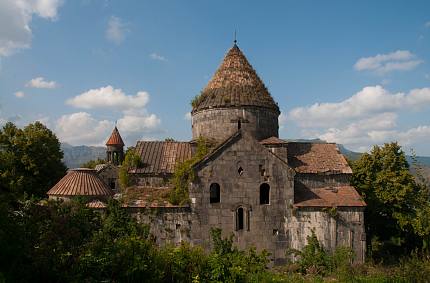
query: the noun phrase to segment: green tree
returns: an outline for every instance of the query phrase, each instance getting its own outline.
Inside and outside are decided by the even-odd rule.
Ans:
[[[61,161],[63,154],[60,148],[60,143],[55,134],[39,122],[31,123],[23,129],[17,128],[14,124],[9,122],[0,131],[0,184],[2,192],[6,192],[21,196],[25,193],[39,197],[43,197],[46,193],[66,172],[66,167]]]
[[[417,213],[428,206],[428,196],[422,186],[418,185],[410,171],[406,157],[400,146],[395,142],[388,143],[381,147],[375,145],[371,152],[363,154],[360,159],[353,163],[353,175],[351,183],[355,186],[363,197],[367,204],[367,208],[365,214],[365,222],[369,244],[379,238],[387,249],[391,245],[395,245],[397,250],[399,250],[398,246],[402,246],[406,250],[416,246],[417,235],[415,227],[420,226],[416,222]],[[372,245],[368,248],[372,253]],[[395,250],[391,248],[391,253]]]
[[[103,159],[97,158],[99,159],[91,160],[90,160],[86,162],[81,165],[82,168],[88,168],[93,169],[97,166],[95,165],[104,164],[107,162]]]
[[[119,182],[122,189],[125,190],[130,184],[130,180],[128,171],[133,168],[138,168],[142,165],[142,161],[140,156],[135,152],[134,148],[130,147],[127,151],[123,162],[119,170]]]

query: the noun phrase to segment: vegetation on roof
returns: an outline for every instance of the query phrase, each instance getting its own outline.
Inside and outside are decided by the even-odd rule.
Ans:
[[[125,189],[126,188],[130,185],[129,170],[129,169],[134,168],[138,168],[142,166],[142,162],[140,157],[135,151],[133,147],[130,147],[127,151],[123,162],[119,170],[119,181],[121,189]]]
[[[195,164],[208,154],[210,149],[210,144],[207,140],[201,137],[197,141],[197,148],[196,152],[193,157],[183,162],[177,164],[171,181],[173,188],[170,193],[169,199],[172,204],[177,205],[181,205],[189,203],[189,199],[188,188],[189,184],[195,179],[195,174],[192,168],[194,164]]]

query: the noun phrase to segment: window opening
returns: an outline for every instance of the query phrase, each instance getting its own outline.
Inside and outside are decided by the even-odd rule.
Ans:
[[[220,201],[220,185],[217,183],[212,183],[210,186],[210,203],[219,203]]]
[[[237,209],[236,224],[236,230],[243,230],[244,228],[244,209],[241,207]]]
[[[238,123],[238,130],[242,129],[241,128],[241,121],[239,118]]]
[[[238,174],[241,175],[242,175],[244,170],[243,169],[241,166],[238,168]]]
[[[270,187],[267,183],[263,183],[260,187],[260,204],[269,204],[270,200]]]

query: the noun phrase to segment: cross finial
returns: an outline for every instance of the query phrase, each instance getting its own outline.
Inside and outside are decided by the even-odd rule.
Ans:
[[[238,43],[237,42],[237,33],[235,28],[234,35],[234,44]]]
[[[117,120],[115,120],[115,127],[117,127]]]

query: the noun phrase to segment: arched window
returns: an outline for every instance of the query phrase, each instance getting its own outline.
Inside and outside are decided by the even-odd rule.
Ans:
[[[241,207],[239,207],[236,212],[236,230],[243,230],[244,228],[244,209]]]
[[[212,183],[210,186],[210,203],[219,203],[220,201],[220,185],[217,183]]]
[[[260,185],[260,204],[269,204],[270,200],[270,186],[266,183],[264,183]]]

